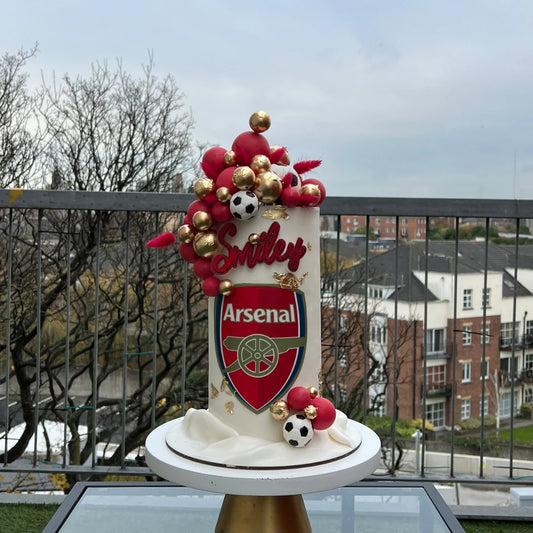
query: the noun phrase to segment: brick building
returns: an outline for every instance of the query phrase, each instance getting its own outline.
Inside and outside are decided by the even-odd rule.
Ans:
[[[426,219],[423,217],[398,217],[399,233],[399,238],[403,240],[424,240],[426,235]],[[376,236],[383,238],[388,238],[395,239],[396,233],[397,218],[395,216],[385,217],[370,216],[369,219],[369,224]],[[349,234],[366,227],[366,216],[343,216],[341,219],[341,232]]]
[[[425,408],[425,418],[437,428],[445,428],[464,419],[480,417],[481,412],[503,418],[511,416],[511,403],[515,412],[519,410],[521,403],[533,403],[533,249],[521,246],[516,279],[514,247],[488,245],[488,254],[485,258],[485,242],[459,242],[457,265],[455,265],[455,242],[431,241],[427,258],[424,243],[400,244],[397,255],[394,249],[370,258],[368,267],[369,279],[365,286],[362,263],[344,271],[342,280],[341,321],[350,321],[352,311],[356,306],[360,311],[366,286],[369,324],[368,333],[368,352],[381,363],[369,379],[368,404],[379,413],[391,415],[393,411],[392,368],[395,361],[398,369],[397,390],[397,416],[401,419],[422,418]],[[346,372],[346,382],[339,372],[339,388],[348,392],[354,381]]]

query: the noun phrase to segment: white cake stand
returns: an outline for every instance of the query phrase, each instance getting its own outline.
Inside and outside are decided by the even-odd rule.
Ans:
[[[314,466],[293,468],[258,470],[213,466],[191,460],[178,455],[167,446],[165,439],[166,433],[176,421],[167,422],[150,433],[146,441],[146,460],[149,467],[157,474],[163,478],[192,488],[224,494],[265,496],[270,495],[290,495],[329,490],[360,480],[370,474],[379,466],[381,441],[374,432],[362,424],[349,420],[347,424],[354,424],[361,435],[362,442],[359,448],[351,454],[340,459]]]
[[[310,532],[310,526],[301,494],[329,490],[355,482],[369,475],[379,466],[381,445],[379,437],[367,427],[349,419],[348,424],[353,425],[361,433],[362,442],[359,448],[348,456],[323,464],[306,467],[260,470],[230,468],[208,465],[179,456],[167,446],[165,438],[167,431],[176,421],[167,422],[151,432],[146,441],[146,461],[151,470],[164,479],[193,488],[226,495],[215,532],[233,531],[263,533],[290,531],[291,533]]]

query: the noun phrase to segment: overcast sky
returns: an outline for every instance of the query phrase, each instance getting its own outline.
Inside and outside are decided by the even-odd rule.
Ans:
[[[151,0],[115,0],[83,2],[76,0],[22,0],[3,3],[0,29],[0,52],[13,52],[39,43],[39,54],[28,64],[33,83],[40,84],[40,71],[47,75],[87,75],[92,62],[121,59],[128,72],[137,73],[153,51],[157,76],[174,75],[195,118],[195,139],[229,148],[236,135],[248,129],[248,117],[259,108],[271,114],[272,128],[265,134],[271,144],[286,145],[293,160],[322,159],[324,164],[312,174],[324,182],[329,195],[533,199],[533,2],[526,0],[412,0],[279,1]]]

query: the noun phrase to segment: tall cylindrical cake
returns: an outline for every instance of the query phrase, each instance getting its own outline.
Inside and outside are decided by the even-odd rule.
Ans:
[[[215,147],[206,152],[201,165],[205,175],[193,186],[199,199],[191,204],[179,233],[181,257],[192,264],[209,302],[209,407],[201,410],[190,409],[167,433],[166,442],[171,449],[182,456],[201,462],[238,468],[288,468],[318,464],[338,459],[352,453],[361,444],[358,432],[328,400],[319,396],[321,357],[319,205],[326,195],[323,185],[316,179],[302,180],[301,176],[319,165],[319,161],[306,161],[290,165],[286,148],[272,147],[261,133],[271,124],[268,115],[259,111],[250,118],[251,131],[239,134],[229,151]]]
[[[321,362],[319,259],[319,208],[298,208],[280,209],[264,205],[252,220],[225,223],[219,231],[219,239],[224,251],[213,259],[213,269],[232,282],[233,288],[230,294],[209,299],[209,380],[210,388],[209,411],[242,434],[247,434],[268,439],[279,433],[279,422],[272,418],[269,408],[273,402],[286,396],[292,386],[318,387]]]

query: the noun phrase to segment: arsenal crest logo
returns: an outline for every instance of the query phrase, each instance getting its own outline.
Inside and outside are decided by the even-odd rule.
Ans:
[[[243,285],[234,287],[230,295],[219,295],[215,303],[215,342],[217,358],[221,371],[238,399],[247,407],[255,412],[259,413],[287,391],[299,373],[304,358],[307,335],[307,329],[304,296],[302,292],[283,289],[275,285]]]

